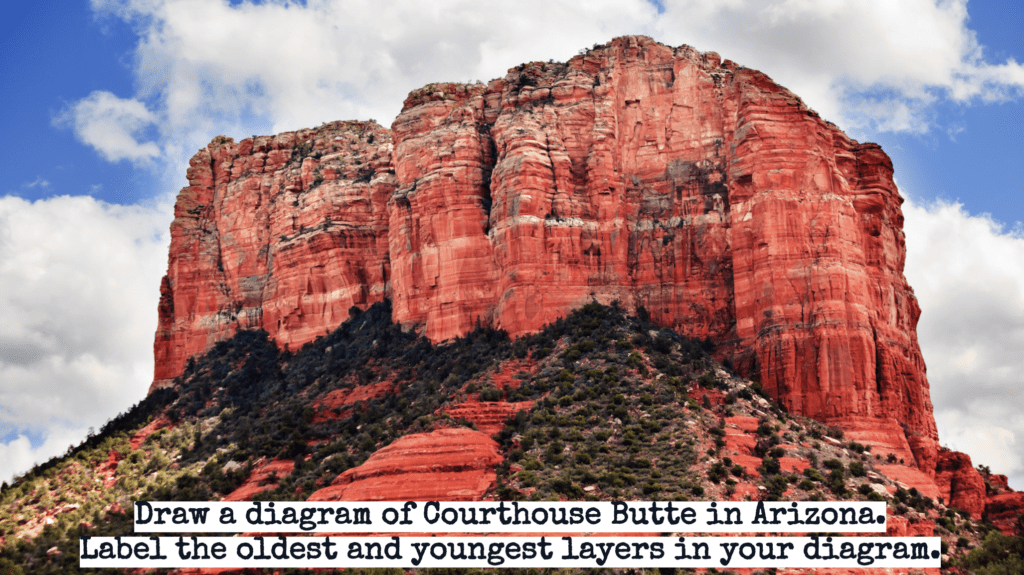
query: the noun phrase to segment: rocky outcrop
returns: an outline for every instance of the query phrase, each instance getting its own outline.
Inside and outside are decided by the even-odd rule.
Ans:
[[[411,93],[390,132],[372,123],[334,123],[312,130],[241,140],[217,139],[193,158],[188,184],[177,201],[168,274],[163,283],[156,345],[157,386],[181,372],[188,357],[242,327],[263,327],[282,346],[306,343],[347,318],[349,308],[391,297],[395,320],[438,341],[455,337],[481,323],[525,334],[593,299],[645,310],[655,322],[719,343],[717,356],[756,380],[790,410],[843,426],[851,439],[881,446],[933,477],[937,459],[937,436],[916,329],[919,307],[904,277],[903,219],[891,161],[877,145],[854,142],[765,75],[687,46],[672,48],[643,37],[623,37],[563,63],[528,63],[485,85],[433,84]]]
[[[279,484],[279,480],[291,474],[296,464],[293,460],[264,460],[257,461],[254,468],[242,485],[223,498],[224,501],[250,501],[256,495],[265,491],[275,489]]]
[[[314,492],[307,501],[395,501],[399,500],[432,501],[478,501],[496,485],[495,467],[502,461],[496,442],[482,432],[461,428],[452,428],[405,436],[377,451],[363,464],[339,475],[330,486]]]
[[[986,508],[986,487],[985,482],[980,473],[973,467],[969,456],[962,453],[943,450],[939,452],[939,460],[936,470],[935,480],[939,490],[939,495],[948,506],[970,512],[973,519],[980,520]]]
[[[130,446],[133,450],[138,449],[143,445],[148,437],[159,430],[169,428],[173,429],[175,426],[172,421],[165,416],[159,416],[137,432],[130,438]]]
[[[456,419],[463,419],[475,424],[477,430],[484,433],[488,436],[493,436],[503,429],[508,418],[515,415],[518,411],[532,409],[534,401],[512,402],[494,402],[466,401],[444,409],[445,413]]]
[[[876,465],[878,471],[905,489],[917,489],[922,496],[930,498],[934,500],[940,496],[940,492],[934,477],[936,469],[921,469],[910,466],[893,464],[889,465]]]
[[[1024,516],[1024,492],[1014,492],[994,495],[988,498],[985,505],[985,518],[997,526],[1006,535],[1020,535],[1019,527]]]
[[[313,423],[336,419],[344,419],[351,414],[351,407],[358,402],[381,398],[395,389],[395,383],[388,381],[383,381],[377,383],[333,390],[312,403],[311,407],[314,411]]]
[[[919,536],[930,537],[934,535],[935,522],[930,520],[917,520],[911,521],[904,517],[890,515],[887,518],[887,530],[886,535],[892,537],[915,537]]]
[[[347,320],[352,305],[366,306],[384,298],[389,275],[386,202],[395,188],[390,162],[391,132],[371,122],[337,122],[309,130],[235,141],[220,136],[190,160],[189,185],[179,193],[171,226],[171,245],[168,272],[162,282],[155,350],[155,387],[182,373],[186,360],[242,328],[265,328],[281,346],[298,347]]]

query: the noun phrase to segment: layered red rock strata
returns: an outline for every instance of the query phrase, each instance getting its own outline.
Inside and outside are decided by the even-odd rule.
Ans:
[[[342,473],[327,487],[314,492],[307,501],[396,501],[401,500],[430,501],[477,501],[496,485],[496,467],[502,460],[496,441],[481,432],[463,428],[452,428],[405,436],[377,451],[362,465]]]
[[[924,365],[916,339],[918,305],[904,277],[903,219],[891,161],[877,145],[856,143],[763,74],[686,46],[672,48],[642,37],[624,37],[563,63],[526,63],[487,85],[433,84],[411,94],[390,132],[372,123],[335,123],[313,130],[235,141],[217,139],[196,155],[176,207],[168,276],[164,278],[156,343],[157,385],[181,372],[187,358],[243,327],[263,327],[282,345],[298,346],[344,321],[350,308],[391,297],[395,320],[438,341],[454,337],[481,323],[508,330],[513,335],[530,332],[591,299],[645,308],[656,322],[719,343],[719,357],[756,380],[790,410],[844,426],[850,438],[880,445],[933,476],[936,463],[936,434]]]
[[[155,386],[181,373],[187,359],[243,328],[264,328],[282,346],[298,347],[345,321],[353,304],[365,307],[384,298],[390,273],[387,243],[388,221],[384,207],[395,187],[390,163],[391,133],[373,122],[337,122],[309,130],[235,141],[220,137],[191,159],[188,174],[189,185],[178,194],[172,226],[168,273],[162,281],[155,355]]]

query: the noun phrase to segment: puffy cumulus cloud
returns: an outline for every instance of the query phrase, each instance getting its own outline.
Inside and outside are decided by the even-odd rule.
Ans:
[[[159,146],[153,142],[139,142],[137,135],[157,122],[157,116],[149,110],[143,102],[135,99],[122,99],[107,91],[94,91],[90,95],[76,103],[53,120],[55,124],[61,126],[70,125],[79,139],[84,143],[94,148],[108,161],[118,161],[125,159],[138,163],[148,161],[159,156],[161,152]]]
[[[917,331],[926,362],[940,438],[945,445],[971,455],[975,463],[989,465],[994,472],[1009,475],[1015,488],[1024,489],[1024,363],[1024,261],[1024,235],[1019,227],[1009,231],[986,214],[972,217],[960,204],[943,202],[923,205],[908,201],[904,206],[907,251],[906,274],[923,310]]]
[[[91,0],[96,14],[132,22],[141,38],[135,55],[139,94],[161,116],[162,144],[173,155],[202,145],[219,132],[245,136],[257,130],[277,132],[311,126],[328,120],[377,118],[385,126],[397,115],[406,93],[429,82],[487,80],[504,75],[509,67],[531,60],[568,59],[581,48],[625,34],[647,34],[669,44],[689,44],[761,70],[799,94],[826,117],[848,127],[871,130],[922,132],[931,128],[931,111],[938,100],[996,100],[1019,96],[1024,85],[1024,67],[1012,60],[990,64],[969,24],[966,0],[773,0],[625,0],[528,0],[512,3],[480,3],[467,0],[307,1],[274,0],[230,4],[225,0]],[[142,156],[155,150],[144,143],[134,148],[121,129],[119,140]]]
[[[567,59],[582,48],[618,35],[644,32],[657,13],[654,6],[642,0],[583,2],[534,0],[512,3],[484,3],[456,0],[429,2],[408,1],[276,2],[231,4],[222,0],[92,0],[96,13],[115,16],[136,24],[141,40],[136,54],[141,96],[159,101],[166,116],[167,127],[180,136],[202,132],[244,116],[270,119],[273,132],[317,125],[326,120],[375,118],[387,126],[398,113],[408,92],[431,82],[487,80],[504,75],[508,68],[524,61],[554,58]]]
[[[88,430],[84,428],[67,428],[61,427],[53,430],[47,434],[45,441],[34,447],[28,436],[22,435],[7,443],[0,443],[0,480],[9,482],[13,476],[23,473],[37,464],[42,463],[54,456],[62,454],[72,445],[78,445],[86,436]]]
[[[703,49],[712,49],[741,64],[764,71],[795,92],[827,118],[847,128],[887,131],[925,132],[930,128],[930,112],[939,98],[966,103],[976,98],[991,101],[1020,96],[1024,87],[1024,66],[1011,59],[997,63],[988,62],[975,33],[968,26],[967,0],[779,0],[764,2],[757,0],[665,0],[666,9],[656,26],[659,37],[673,43],[686,42]]]
[[[166,268],[169,209],[111,205],[88,197],[58,197],[32,202],[9,196],[0,199],[0,296],[0,434],[1,474],[25,470],[26,465],[63,452],[72,438],[82,441],[84,427],[100,427],[105,421],[144,397],[153,373],[152,338],[156,328],[159,281]],[[34,447],[24,435],[39,439]]]

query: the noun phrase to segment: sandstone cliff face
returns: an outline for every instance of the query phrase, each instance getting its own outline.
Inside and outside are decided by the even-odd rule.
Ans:
[[[155,346],[155,386],[181,373],[187,359],[241,328],[266,328],[281,346],[298,347],[344,322],[352,305],[367,306],[384,298],[389,274],[387,242],[388,220],[384,207],[395,186],[390,164],[391,132],[371,122],[337,122],[316,129],[235,142],[220,137],[191,159],[188,174],[189,185],[180,192],[175,207],[168,272],[163,281]]]
[[[940,450],[939,454],[935,480],[941,496],[947,505],[970,512],[971,516],[976,520],[980,520],[986,508],[987,492],[985,482],[980,473],[973,467],[969,456],[962,453]]]
[[[391,297],[395,320],[438,341],[454,337],[483,322],[516,334],[527,333],[593,299],[647,309],[656,322],[720,344],[718,355],[757,380],[790,410],[844,426],[851,438],[871,443],[935,475],[937,438],[923,362],[916,339],[917,303],[902,273],[905,253],[899,195],[892,180],[892,163],[877,145],[855,143],[763,74],[688,47],[672,48],[641,37],[625,37],[562,64],[529,63],[486,85],[434,84],[411,93],[390,132],[373,124],[352,122],[244,141],[216,140],[195,156],[176,209],[168,276],[164,280],[156,345],[158,383],[181,372],[187,358],[241,327],[263,327],[282,345],[299,346],[346,319],[349,307]]]

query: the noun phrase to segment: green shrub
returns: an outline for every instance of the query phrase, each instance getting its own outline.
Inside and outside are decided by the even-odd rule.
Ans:
[[[762,459],[762,464],[761,468],[764,472],[765,475],[773,475],[779,473],[781,469],[781,465],[779,461],[775,457],[767,456]]]
[[[845,475],[842,469],[836,469],[831,471],[828,477],[828,485],[831,491],[840,497],[846,493],[845,482]]]
[[[768,499],[774,501],[780,500],[789,485],[789,481],[783,476],[779,475],[775,475],[767,479],[766,483]]]
[[[714,389],[717,385],[717,380],[713,374],[709,372],[704,372],[698,377],[697,381],[700,386],[706,389]]]
[[[708,478],[716,484],[725,479],[728,474],[728,471],[723,462],[717,461],[708,469]]]
[[[856,477],[866,477],[867,471],[864,465],[861,461],[854,461],[850,463],[849,468],[848,467],[851,476]]]
[[[568,478],[560,477],[552,480],[549,485],[552,491],[562,494],[571,499],[582,499],[586,493],[579,486],[574,484]]]
[[[823,482],[824,478],[818,470],[812,467],[809,467],[804,470],[803,474],[808,478],[814,481]]]
[[[561,441],[555,440],[546,448],[545,455],[546,461],[552,464],[560,464],[564,459],[563,451],[564,449],[564,445]]]
[[[530,471],[523,470],[523,471],[518,472],[517,476],[520,482],[524,485],[530,487],[535,487],[539,484],[539,480],[536,474]]]
[[[496,402],[502,399],[502,392],[492,386],[486,386],[480,393],[480,400],[487,402]]]
[[[646,458],[635,458],[630,461],[629,466],[635,469],[648,469],[652,468],[652,464],[650,460]]]
[[[645,495],[649,495],[663,491],[664,489],[663,485],[659,483],[653,479],[649,479],[642,487],[642,490]]]
[[[831,470],[840,470],[845,469],[841,461],[835,458],[831,458],[822,462],[825,467]]]
[[[979,575],[1006,575],[1024,573],[1024,536],[1007,536],[996,530],[989,532],[978,546],[956,562],[956,565]]]

